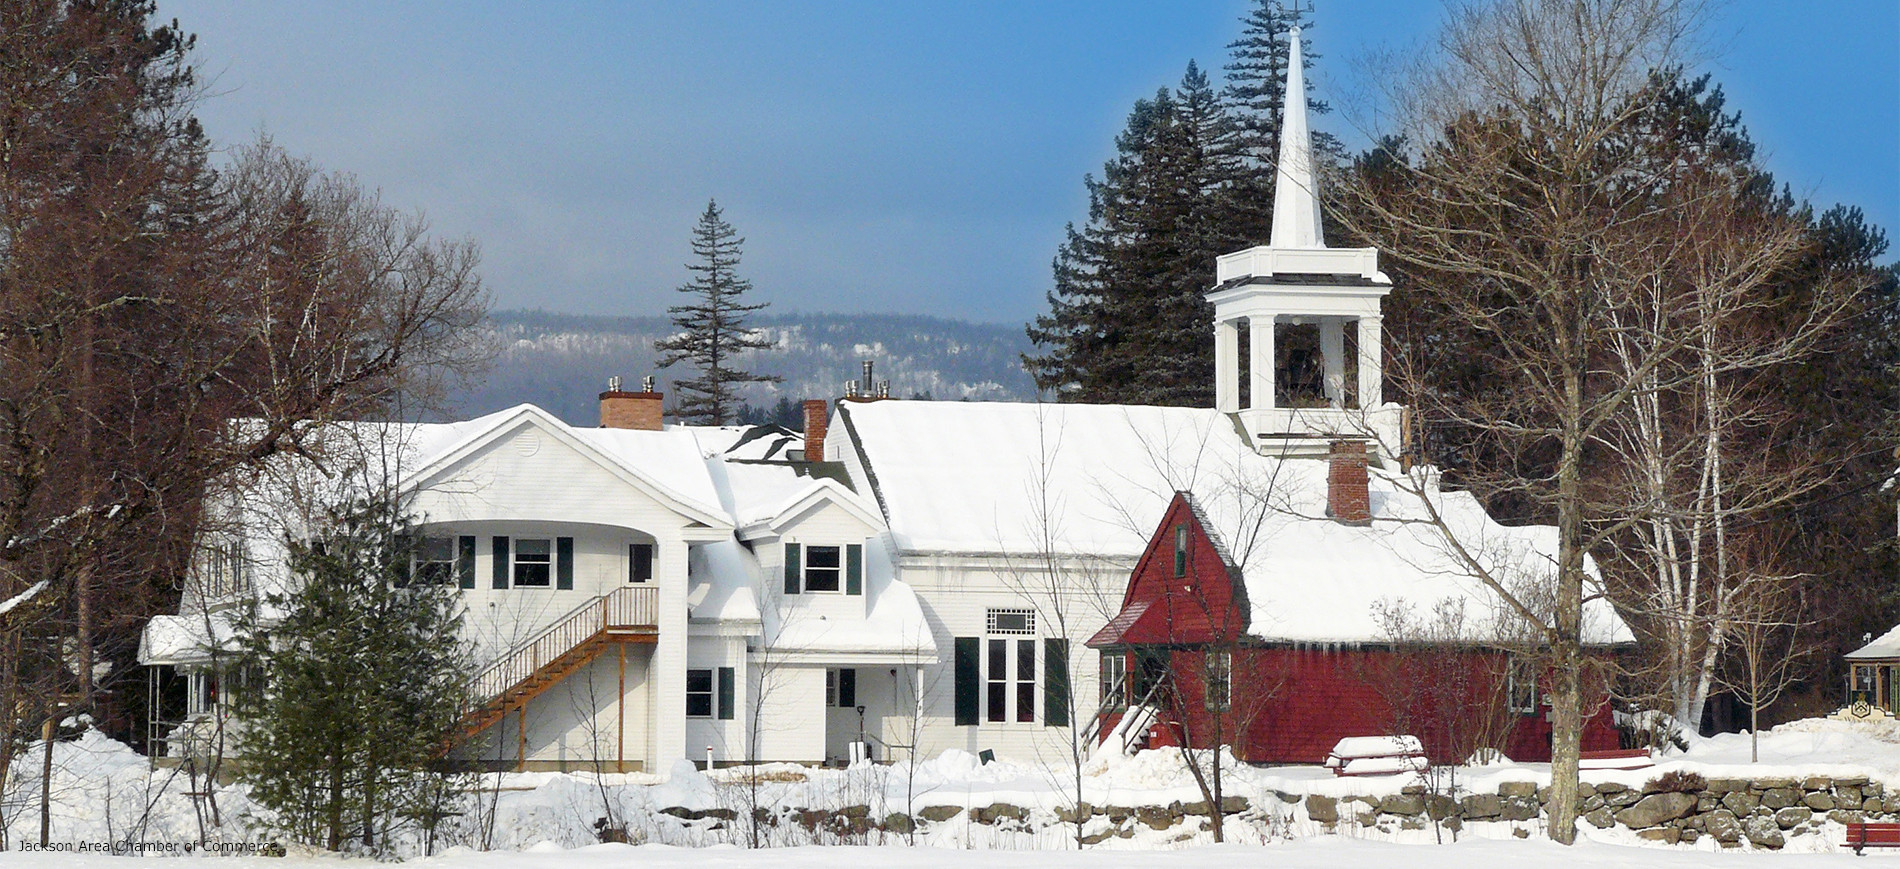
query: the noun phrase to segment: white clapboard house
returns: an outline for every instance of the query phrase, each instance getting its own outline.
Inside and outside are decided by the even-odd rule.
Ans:
[[[1326,503],[1329,493],[1270,491],[1328,474],[1276,472],[1280,462],[1324,462],[1340,440],[1369,446],[1375,474],[1356,464],[1371,516],[1350,534],[1318,533],[1325,510],[1252,524],[1274,534],[1249,544],[1286,553],[1329,539],[1328,569],[1379,579],[1341,586],[1339,631],[1313,624],[1289,635],[1266,618],[1250,628],[1262,643],[1320,635],[1330,644],[1387,642],[1365,629],[1367,608],[1481,595],[1474,582],[1394,559],[1378,524],[1427,491],[1395,471],[1403,408],[1381,400],[1381,300],[1392,288],[1373,249],[1327,249],[1321,234],[1302,98],[1287,104],[1271,244],[1220,257],[1214,286],[1215,408],[904,401],[878,398],[868,375],[843,399],[806,401],[805,437],[771,428],[699,428],[664,424],[658,393],[603,392],[600,427],[574,427],[528,404],[461,423],[360,425],[343,430],[365,466],[400,488],[425,522],[420,570],[456,578],[483,661],[468,758],[510,768],[666,768],[678,758],[815,762],[846,760],[861,741],[878,760],[956,748],[1042,761],[1066,757],[1073,740],[1094,741],[1098,707],[1115,707],[1123,673],[1102,673],[1086,641],[1119,612],[1129,576],[1177,491],[1249,495],[1256,504]],[[179,615],[154,619],[141,650],[155,683],[185,686],[165,724],[174,753],[217,712],[213,648],[229,639],[228,609],[284,581],[281,540],[299,531],[310,473],[265,475],[212,511],[223,524],[207,538]],[[1248,586],[1255,612],[1272,613],[1271,594],[1315,595],[1296,571]],[[1275,348],[1290,330],[1311,330],[1316,359]],[[1513,537],[1477,510],[1472,537]],[[1304,94],[1296,53],[1288,93]]]

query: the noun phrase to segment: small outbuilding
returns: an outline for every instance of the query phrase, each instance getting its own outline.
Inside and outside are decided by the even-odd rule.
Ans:
[[[1900,713],[1900,626],[1895,628],[1844,656],[1849,665],[1847,702],[1849,710],[1863,717],[1870,717],[1875,709],[1890,716]]]

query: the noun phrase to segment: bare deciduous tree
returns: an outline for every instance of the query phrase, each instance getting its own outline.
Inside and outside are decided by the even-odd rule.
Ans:
[[[1342,216],[1356,234],[1377,244],[1415,280],[1416,304],[1467,325],[1457,333],[1474,339],[1454,352],[1483,355],[1491,379],[1468,393],[1435,388],[1420,351],[1446,352],[1443,335],[1401,335],[1393,372],[1415,407],[1433,424],[1457,427],[1486,459],[1483,465],[1460,465],[1460,481],[1493,504],[1507,500],[1558,526],[1552,609],[1541,614],[1478,564],[1473,572],[1534,626],[1551,658],[1553,749],[1549,836],[1562,843],[1574,841],[1586,667],[1583,642],[1587,552],[1623,532],[1643,511],[1626,493],[1596,491],[1587,475],[1590,455],[1637,394],[1678,386],[1663,369],[1693,336],[1662,336],[1622,371],[1604,370],[1620,325],[1611,312],[1637,307],[1639,291],[1623,258],[1642,254],[1670,163],[1652,160],[1640,134],[1657,98],[1651,73],[1681,63],[1695,33],[1700,5],[1686,0],[1498,1],[1455,5],[1435,51],[1395,82],[1392,105],[1413,151],[1346,187]]]
[[[278,453],[305,451],[312,432],[326,422],[388,412],[393,394],[418,391],[477,356],[467,339],[485,309],[472,244],[431,242],[421,219],[396,214],[345,178],[328,176],[264,143],[241,151],[220,171],[192,114],[199,92],[187,58],[192,41],[173,27],[150,27],[151,2],[100,4],[31,0],[0,13],[0,144],[0,309],[0,600],[44,581],[45,616],[27,630],[69,638],[72,651],[55,657],[66,682],[46,691],[62,710],[91,710],[110,662],[125,662],[140,621],[176,596],[160,579],[181,573],[201,497],[225,473]]]

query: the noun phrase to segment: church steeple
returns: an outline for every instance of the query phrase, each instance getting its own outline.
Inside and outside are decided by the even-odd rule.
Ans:
[[[1270,244],[1274,248],[1325,248],[1307,115],[1307,102],[1303,76],[1303,61],[1300,28],[1294,27],[1289,32],[1289,56],[1282,111]]]
[[[1403,409],[1383,401],[1381,300],[1392,289],[1390,279],[1378,269],[1378,250],[1327,248],[1322,233],[1315,164],[1308,125],[1300,30],[1289,31],[1289,47],[1270,243],[1217,258],[1216,283],[1206,297],[1214,311],[1216,408],[1232,415],[1262,453],[1284,456],[1325,455],[1330,441],[1372,441],[1382,464],[1396,457]],[[1289,332],[1288,350],[1282,353],[1278,334]],[[1293,341],[1292,329],[1316,332]],[[1317,345],[1317,360],[1304,348]]]

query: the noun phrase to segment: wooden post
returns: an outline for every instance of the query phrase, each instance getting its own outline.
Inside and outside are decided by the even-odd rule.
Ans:
[[[525,771],[525,752],[526,746],[525,717],[526,703],[523,703],[518,709],[518,739],[517,772]]]
[[[618,651],[619,682],[618,686],[619,690],[617,697],[617,771],[622,773],[626,772],[624,753],[625,745],[624,738],[625,712],[624,707],[626,667],[626,645],[623,641],[616,644]]]
[[[55,713],[49,713],[42,725],[43,751],[43,770],[40,805],[40,837],[39,844],[44,848],[49,844],[50,832],[50,802],[51,780],[53,769],[53,741],[55,733]]]

